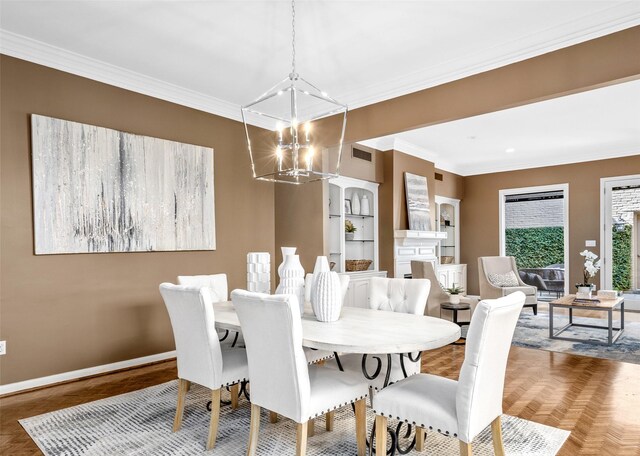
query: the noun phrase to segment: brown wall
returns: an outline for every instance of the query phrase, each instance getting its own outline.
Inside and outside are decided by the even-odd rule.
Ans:
[[[463,193],[463,181],[461,176],[448,173],[446,186],[440,186],[446,193],[437,193],[437,184],[434,177],[435,173],[434,163],[394,150],[382,152],[384,169],[384,183],[379,186],[379,247],[380,269],[387,271],[389,277],[393,277],[394,251],[394,230],[409,230],[404,179],[404,173],[408,172],[427,177],[427,183],[431,208],[432,224],[432,229],[435,229],[435,194],[445,196],[456,197]]]
[[[571,289],[581,278],[581,258],[578,253],[585,249],[585,240],[597,240],[598,248],[589,248],[599,255],[600,243],[600,177],[640,174],[640,154],[635,156],[574,164],[464,177],[465,197],[461,204],[461,262],[468,264],[468,293],[479,294],[477,258],[481,256],[499,255],[499,190],[503,189],[566,183],[569,184],[569,282]]]
[[[228,273],[230,288],[244,287],[246,278],[246,253],[250,251],[274,251],[274,184],[252,181],[241,124],[233,121],[2,55],[0,62],[1,132],[1,268],[0,291],[1,306],[0,337],[8,342],[8,354],[0,358],[1,385],[9,383],[163,352],[175,349],[167,313],[157,290],[162,281],[174,281],[178,274]],[[151,136],[214,148],[217,250],[196,252],[90,254],[34,256],[30,150],[30,116],[33,112],[39,114]]]
[[[413,93],[349,111],[345,141],[355,142],[505,109],[640,78],[640,25],[624,30],[502,67]],[[342,120],[335,115],[331,120],[337,128]]]
[[[443,181],[435,180],[435,195],[452,198],[460,200],[464,199],[464,177],[453,173],[441,170],[436,168],[434,172],[442,174]]]

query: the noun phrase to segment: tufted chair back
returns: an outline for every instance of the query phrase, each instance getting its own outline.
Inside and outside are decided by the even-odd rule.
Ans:
[[[237,313],[245,340],[251,385],[251,403],[296,420],[298,423],[306,421],[310,407],[310,383],[306,357],[302,345],[302,328],[300,311],[296,297],[292,295],[270,295],[239,290],[235,290],[230,294]]]
[[[381,310],[412,314],[419,315],[423,315],[430,289],[430,281],[426,279],[413,279],[385,278],[375,277],[370,279],[369,290],[369,308],[376,310]]]
[[[502,403],[505,373],[510,346],[515,328],[526,298],[523,292],[516,292],[499,299],[484,300],[479,303],[473,314],[466,340],[465,357],[459,376],[456,398],[456,410],[458,421],[459,438],[463,441],[469,442],[496,418],[502,414]]]
[[[186,276],[178,276],[178,284],[197,288],[208,287],[212,293],[213,302],[221,302],[228,301],[228,292],[227,275],[223,273],[219,274]]]
[[[223,364],[221,351],[215,324],[212,293],[209,288],[202,288],[164,283],[160,285],[160,291],[168,311],[173,331],[176,346],[177,356],[178,377],[212,389],[218,389],[222,381],[222,372]]]

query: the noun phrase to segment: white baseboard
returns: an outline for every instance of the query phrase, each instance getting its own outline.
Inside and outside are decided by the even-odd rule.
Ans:
[[[4,385],[0,385],[0,396],[3,395],[62,382],[79,379],[85,377],[101,374],[146,364],[164,360],[176,357],[176,350],[167,352],[156,354],[124,361],[67,372],[8,384]]]

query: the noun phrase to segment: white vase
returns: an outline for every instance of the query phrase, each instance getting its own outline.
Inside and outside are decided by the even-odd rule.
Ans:
[[[313,278],[311,283],[310,298],[311,303],[313,303],[315,299],[315,290],[318,276],[322,272],[329,272],[330,268],[329,263],[327,257],[323,256],[318,256],[314,267],[313,274]]]
[[[361,213],[361,206],[359,198],[357,194],[358,193],[353,193],[352,198],[352,214],[355,215],[360,215]]]
[[[305,272],[300,262],[299,255],[287,255],[281,268],[280,275],[281,280],[275,294],[288,294],[296,296],[300,309],[301,315],[304,313],[304,278]]]
[[[460,302],[460,295],[458,294],[450,294],[449,302],[452,304],[459,304]]]
[[[340,278],[336,272],[319,272],[315,283],[315,288],[312,292],[315,297],[312,307],[317,320],[323,322],[333,322],[339,320],[342,307],[342,296]]]
[[[364,195],[361,200],[360,203],[360,214],[362,215],[366,215],[366,216],[370,215],[370,209],[369,200],[367,196],[368,195]]]
[[[281,283],[282,277],[281,271],[284,265],[287,256],[290,255],[294,255],[296,252],[297,248],[295,247],[281,247],[282,257],[282,263],[278,266],[277,270],[279,278],[279,284]],[[277,294],[277,289],[276,292]]]

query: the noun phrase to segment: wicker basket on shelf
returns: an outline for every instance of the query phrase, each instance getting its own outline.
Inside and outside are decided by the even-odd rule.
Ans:
[[[346,260],[345,263],[346,271],[349,272],[366,271],[372,263],[372,260],[360,259],[362,260]]]

